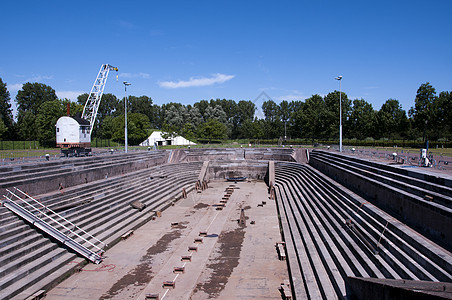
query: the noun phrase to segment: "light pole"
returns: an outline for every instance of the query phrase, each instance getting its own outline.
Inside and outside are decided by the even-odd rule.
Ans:
[[[341,96],[341,82],[342,76],[338,76],[338,77],[334,78],[339,81],[340,89],[340,117],[339,134],[339,151],[342,152],[342,114],[341,103],[342,105]]]
[[[125,153],[129,152],[128,151],[128,141],[127,124],[127,86],[129,86],[132,84],[125,81],[123,83],[125,87]]]
[[[285,120],[284,123],[284,131],[285,129],[284,141],[286,141],[287,134],[286,133],[286,121],[288,120]]]

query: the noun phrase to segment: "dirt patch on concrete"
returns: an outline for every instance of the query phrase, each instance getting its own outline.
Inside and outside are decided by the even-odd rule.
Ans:
[[[240,255],[245,234],[244,229],[240,227],[231,231],[221,233],[218,240],[219,246],[217,249],[216,258],[210,259],[210,262],[206,265],[206,269],[211,272],[210,278],[205,282],[198,283],[194,291],[194,293],[201,291],[205,292],[209,298],[217,298],[226,285],[235,267],[238,267]]]
[[[164,252],[168,250],[169,246],[172,241],[181,237],[181,233],[178,231],[174,231],[164,235],[157,243],[149,248],[144,256],[140,260],[140,264],[130,271],[115,283],[113,285],[107,292],[100,297],[100,300],[109,299],[127,289],[127,291],[133,290],[134,296],[140,292],[141,288],[145,287],[148,283],[153,278],[152,269],[153,256]]]
[[[199,203],[195,205],[194,208],[196,209],[200,209],[204,208],[209,207],[209,205],[204,203]]]
[[[184,229],[188,227],[186,225],[189,223],[185,221],[183,222],[178,222],[177,225],[173,225],[171,226],[173,230],[174,229]]]

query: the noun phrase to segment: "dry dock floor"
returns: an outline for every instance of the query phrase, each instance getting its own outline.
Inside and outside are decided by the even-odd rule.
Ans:
[[[158,294],[161,299],[282,299],[278,287],[288,276],[286,262],[278,260],[275,243],[281,241],[276,205],[275,201],[268,198],[267,187],[263,181],[251,181],[234,183],[219,181],[209,182],[209,188],[201,193],[190,192],[187,199],[180,200],[173,206],[162,212],[162,216],[135,230],[134,234],[107,251],[104,261],[100,265],[88,264],[79,272],[73,275],[48,292],[46,299],[145,299],[147,294]],[[222,210],[216,209],[226,192],[228,186],[235,186],[234,191]],[[247,224],[241,226],[238,221],[243,210]],[[174,287],[165,288],[161,285],[167,281],[173,281]],[[183,268],[183,273],[174,273],[174,268]],[[207,232],[207,236],[199,237],[200,232]],[[142,216],[137,210],[137,218]],[[181,260],[184,255],[185,261]]]

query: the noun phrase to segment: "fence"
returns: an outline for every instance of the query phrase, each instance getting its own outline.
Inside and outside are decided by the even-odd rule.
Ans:
[[[402,167],[426,167],[426,166],[440,170],[452,170],[452,155],[448,153],[439,153],[435,154],[431,152],[427,154],[428,161],[421,157],[420,152],[412,151],[398,151],[396,147],[392,150],[384,150],[376,148],[372,149],[367,148],[359,149],[349,147],[344,147],[343,152],[345,153],[365,157],[376,158],[386,160],[394,161],[394,163],[399,165]]]

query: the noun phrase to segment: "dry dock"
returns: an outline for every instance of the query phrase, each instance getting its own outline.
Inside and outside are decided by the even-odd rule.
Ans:
[[[160,299],[279,299],[281,295],[278,289],[281,283],[288,279],[288,274],[285,261],[280,261],[274,245],[281,240],[275,201],[268,199],[267,187],[263,181],[254,181],[231,183],[220,181],[209,182],[209,188],[201,193],[191,192],[188,196],[163,212],[161,216],[141,227],[126,239],[107,251],[106,257],[101,265],[88,264],[78,273],[72,276],[47,293],[47,299],[146,299],[146,296],[158,295]],[[234,187],[229,199],[224,200],[228,187]]]

